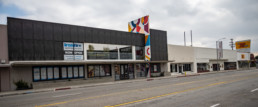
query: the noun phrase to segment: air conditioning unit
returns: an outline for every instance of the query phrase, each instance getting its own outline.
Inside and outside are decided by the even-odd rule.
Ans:
[[[5,59],[1,59],[1,64],[5,64],[6,62],[6,60]]]

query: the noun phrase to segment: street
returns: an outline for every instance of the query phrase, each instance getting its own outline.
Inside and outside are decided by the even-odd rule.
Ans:
[[[258,70],[246,70],[244,71],[235,71],[215,73],[196,76],[182,77],[178,78],[174,78],[158,79],[150,81],[140,81],[128,83],[119,84],[107,85],[92,87],[79,88],[75,89],[36,93],[29,94],[0,97],[0,107],[36,107],[34,106],[43,107],[116,107],[120,106],[133,107],[258,107]]]

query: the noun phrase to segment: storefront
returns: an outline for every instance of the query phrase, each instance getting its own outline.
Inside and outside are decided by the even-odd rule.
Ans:
[[[209,64],[207,63],[197,63],[197,72],[200,73],[205,72],[209,72]]]
[[[5,36],[8,37],[5,41],[9,41],[7,46],[9,58],[12,68],[10,71],[10,90],[16,90],[15,82],[22,80],[34,87],[32,88],[49,87],[71,85],[86,83],[91,83],[134,79],[147,77],[149,70],[153,76],[162,76],[161,74],[162,69],[166,70],[160,66],[166,64],[168,60],[167,53],[167,38],[166,31],[156,30],[150,29],[151,35],[150,42],[154,45],[150,45],[151,49],[151,61],[145,61],[145,35],[137,33],[119,31],[71,25],[38,21],[14,18],[7,17],[7,21],[6,32]],[[149,67],[147,63],[151,63]]]
[[[185,63],[181,64],[179,63],[173,64],[175,63],[171,64],[170,63],[170,67],[171,71],[170,72],[174,73],[172,72],[177,73],[190,72],[192,72],[192,64],[190,63]]]
[[[237,69],[237,65],[236,62],[224,62],[225,68],[225,70],[236,70]]]

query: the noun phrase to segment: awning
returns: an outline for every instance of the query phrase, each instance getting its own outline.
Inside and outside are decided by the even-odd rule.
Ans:
[[[70,65],[87,64],[120,64],[137,63],[163,63],[174,62],[172,61],[152,61],[136,60],[100,60],[88,61],[90,60],[84,61],[72,61],[60,60],[58,61],[10,61],[11,66],[20,66],[37,65]]]

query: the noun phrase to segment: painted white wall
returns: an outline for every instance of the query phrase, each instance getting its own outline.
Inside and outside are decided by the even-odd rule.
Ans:
[[[213,71],[212,65],[217,63],[217,52],[215,48],[194,47],[187,46],[171,45],[169,43],[168,48],[168,60],[174,60],[173,64],[174,63],[177,63],[182,64],[187,63],[191,63],[193,64],[192,67],[193,72],[197,73],[197,63],[208,63],[210,66],[210,71]],[[220,70],[224,70],[224,62],[237,62],[237,52],[234,50],[223,49],[223,58],[219,61],[218,62],[221,66]],[[172,64],[171,62],[170,64]]]
[[[184,46],[174,45],[170,45],[169,43],[168,48],[168,60],[175,60],[175,62],[194,62],[194,48],[189,46]]]
[[[250,53],[237,52],[237,60],[240,61],[245,61],[250,60]],[[243,57],[242,58],[242,56],[243,56]]]

